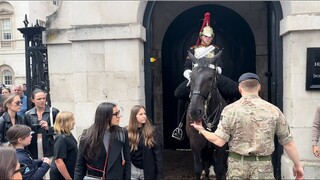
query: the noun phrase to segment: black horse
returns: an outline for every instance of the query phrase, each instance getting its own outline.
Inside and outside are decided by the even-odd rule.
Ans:
[[[223,109],[227,104],[219,92],[217,85],[217,76],[218,72],[216,71],[217,63],[220,59],[223,49],[212,58],[208,58],[204,57],[199,59],[195,58],[191,52],[187,52],[194,64],[194,67],[191,74],[191,87],[190,102],[186,119],[186,131],[190,141],[190,145],[194,159],[194,167],[196,178],[199,180],[203,169],[208,180],[209,176],[209,167],[213,164],[217,180],[218,179],[225,179],[227,170],[227,159],[228,155],[227,150],[227,143],[223,147],[219,147],[208,141],[194,128],[190,124],[194,121],[202,121],[203,126],[209,131],[215,131],[219,122],[221,113]]]

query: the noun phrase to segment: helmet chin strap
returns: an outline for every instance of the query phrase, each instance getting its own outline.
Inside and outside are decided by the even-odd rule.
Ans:
[[[206,45],[202,42],[204,41],[201,41],[201,45],[205,47],[207,47],[211,45],[211,44]]]
[[[206,47],[210,46],[212,41],[207,45],[206,45],[202,39],[201,37],[201,41],[200,45]]]

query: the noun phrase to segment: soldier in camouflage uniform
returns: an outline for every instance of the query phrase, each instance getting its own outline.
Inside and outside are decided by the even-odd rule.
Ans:
[[[293,172],[297,179],[303,178],[304,173],[294,141],[287,122],[282,112],[275,106],[260,98],[258,94],[261,88],[259,77],[255,74],[251,73],[246,73],[239,77],[239,90],[243,98],[225,107],[222,113],[220,122],[217,129],[214,133],[205,130],[200,122],[191,124],[193,126],[210,141],[219,146],[223,146],[227,141],[229,146],[230,152],[228,160],[228,166],[227,179],[274,179],[273,170],[271,159],[271,155],[275,149],[274,140],[274,135],[276,134],[280,143],[284,148],[287,153],[294,164]]]

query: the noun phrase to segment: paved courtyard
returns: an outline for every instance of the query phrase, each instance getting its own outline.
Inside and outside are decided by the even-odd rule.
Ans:
[[[167,149],[163,149],[164,169],[165,180],[191,180],[195,179],[193,168],[193,161],[192,152],[190,151],[179,151]],[[212,176],[210,176],[210,179],[216,179]]]

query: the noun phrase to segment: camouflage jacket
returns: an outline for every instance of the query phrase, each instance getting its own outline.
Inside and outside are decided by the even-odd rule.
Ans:
[[[279,143],[283,145],[292,141],[292,136],[287,122],[282,112],[277,107],[255,95],[246,95],[237,101],[225,107],[221,115],[221,120],[215,133],[219,137],[228,142],[230,151],[243,155],[248,156],[250,155],[263,156],[271,155],[274,150],[274,135],[277,135]]]

